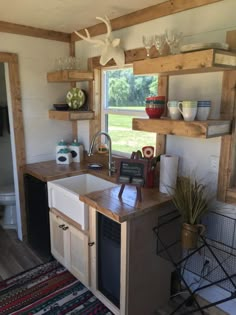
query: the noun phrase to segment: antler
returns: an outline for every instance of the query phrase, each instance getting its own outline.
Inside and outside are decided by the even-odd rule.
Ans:
[[[95,44],[102,45],[106,42],[105,41],[101,39],[91,39],[91,37],[87,29],[85,29],[85,30],[87,37],[83,35],[76,31],[74,31],[75,34],[84,40]],[[107,33],[105,37],[107,40],[110,37],[112,29],[111,28],[111,24],[109,19],[106,15],[105,18],[99,17],[97,17],[95,18],[103,22],[104,22],[107,28]]]
[[[92,39],[87,29],[85,29],[85,34],[86,32],[87,37],[83,35],[76,31],[74,31],[75,34],[84,40],[98,45],[104,45],[104,41],[100,39]]]
[[[106,15],[105,18],[99,17],[97,17],[95,18],[103,22],[104,22],[107,28],[106,40],[107,39],[110,37],[111,33],[112,30],[110,21],[108,17]]]

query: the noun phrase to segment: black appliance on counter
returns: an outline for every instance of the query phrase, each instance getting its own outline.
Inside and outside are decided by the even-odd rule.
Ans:
[[[51,258],[50,247],[50,234],[49,215],[48,198],[47,187],[47,183],[36,178],[28,174],[24,174],[25,200],[26,212],[27,230],[28,242],[31,248],[37,253],[44,258]]]
[[[118,307],[120,306],[120,269],[121,247],[121,228],[120,224],[114,221],[99,213],[97,213],[98,217],[98,249],[97,253],[98,257],[98,289],[112,302]]]

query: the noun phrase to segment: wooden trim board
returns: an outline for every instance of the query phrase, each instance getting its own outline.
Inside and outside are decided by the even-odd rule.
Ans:
[[[162,3],[145,8],[131,13],[111,20],[111,25],[113,31],[132,26],[152,20],[191,9],[193,9],[202,6],[207,5],[218,2],[223,0],[169,0]],[[100,23],[87,28],[91,36],[92,37],[106,33],[106,27],[104,23]],[[72,41],[77,41],[82,40],[73,32],[71,37]],[[84,28],[78,31],[85,35]]]
[[[9,81],[11,98],[12,108],[14,137],[15,139],[15,146],[16,166],[18,177],[19,196],[20,202],[21,219],[22,229],[22,233],[24,239],[26,235],[26,217],[25,204],[24,191],[23,168],[26,160],[25,155],[25,141],[24,130],[22,109],[21,100],[21,93],[20,82],[19,69],[18,58],[17,54],[8,53],[0,52],[0,62],[8,63],[9,75]]]
[[[30,36],[34,37],[47,39],[70,43],[71,35],[72,34],[60,32],[38,28],[37,28],[30,26],[23,25],[1,21],[0,22],[0,32],[17,34],[26,36]]]
[[[235,141],[236,130],[235,126],[236,112],[236,71],[226,71],[223,76],[222,85],[221,115],[225,119],[233,119],[233,128],[232,135],[222,137],[221,144],[220,161],[219,165],[218,186],[217,196],[219,200],[227,203],[236,204],[236,183],[231,183],[231,179],[235,172],[235,168],[233,164],[233,156],[235,153],[234,145]],[[232,50],[236,50],[236,30],[232,31],[228,31],[226,37],[226,41],[230,46]]]

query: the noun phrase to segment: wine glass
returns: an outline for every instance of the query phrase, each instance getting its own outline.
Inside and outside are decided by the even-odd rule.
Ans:
[[[166,30],[165,33],[166,41],[169,46],[170,50],[171,55],[172,54],[174,50],[174,45],[176,37],[176,30],[174,29],[169,29],[171,30]]]
[[[147,58],[150,58],[150,48],[153,46],[154,42],[154,36],[152,35],[143,35],[142,38],[145,49],[146,47],[147,54]]]
[[[159,55],[162,55],[163,53],[164,47],[166,43],[166,39],[165,34],[161,34],[159,35],[155,35],[154,40],[155,46],[159,53]]]
[[[181,32],[177,32],[175,35],[175,40],[172,47],[172,52],[173,54],[177,54],[180,53],[180,45],[182,41],[183,37],[183,33]]]

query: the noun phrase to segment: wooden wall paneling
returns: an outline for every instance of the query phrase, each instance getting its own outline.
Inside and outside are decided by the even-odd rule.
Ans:
[[[120,269],[121,267],[120,274],[120,314],[127,314],[128,310],[128,297],[129,277],[128,278],[129,270],[129,249],[130,251],[129,244],[130,246],[128,239],[129,241],[130,234],[129,236],[130,230],[130,221],[126,221],[121,224],[121,260]]]
[[[235,203],[236,197],[236,191],[232,190],[229,191],[229,197],[227,201],[227,196],[228,190],[231,185],[236,186],[236,183],[232,183],[231,180],[233,177],[235,171],[235,167],[233,165],[233,161],[235,153],[235,147],[233,150],[233,145],[235,141],[236,133],[235,129],[236,109],[236,102],[235,98],[236,88],[236,71],[225,71],[223,75],[222,88],[221,113],[221,118],[225,119],[233,119],[233,126],[232,135],[228,135],[221,138],[221,147],[219,169],[217,198],[221,201],[232,203]],[[236,31],[227,31],[226,41],[232,50],[236,50]]]
[[[75,56],[75,43],[71,41],[70,40],[69,46],[69,50],[70,56],[76,57]]]
[[[161,95],[166,96],[166,103],[168,100],[168,96],[169,80],[169,76],[162,76],[158,78],[158,95]],[[157,134],[156,139],[156,155],[164,154],[166,149],[166,136],[164,135]],[[164,114],[166,117],[167,113],[167,106],[165,106],[165,110]]]
[[[26,36],[30,36],[40,38],[59,41],[64,42],[70,42],[71,35],[68,33],[59,32],[55,31],[38,28],[12,23],[7,22],[3,21],[0,21],[0,32],[17,34]]]
[[[94,120],[90,120],[89,123],[89,139],[91,143],[92,138],[95,134],[96,133],[101,130],[101,70],[99,69],[94,69],[92,68],[91,59],[89,61],[89,69],[90,71],[94,71],[94,81],[89,81],[89,97],[91,109],[94,111]]]
[[[73,139],[77,139],[78,137],[78,126],[77,121],[73,121],[71,122],[72,126],[72,133]],[[75,57],[75,42],[70,41],[69,46],[69,50],[70,56]],[[76,87],[76,82],[70,82],[70,84],[71,88]]]
[[[6,62],[8,62],[9,71],[10,89],[12,105],[13,125],[14,134],[15,140],[16,164],[18,176],[19,194],[21,214],[22,225],[22,229],[23,239],[26,235],[26,217],[25,204],[24,191],[23,172],[23,168],[25,164],[25,138],[24,133],[23,118],[21,102],[21,97],[20,82],[19,73],[18,56],[15,54],[8,54],[10,55],[6,58]],[[4,53],[0,53],[0,60],[3,61],[6,54]]]
[[[223,0],[191,0],[193,1],[185,0],[170,0],[162,3],[145,8],[131,13],[111,20],[112,29],[113,31],[132,26],[152,20],[191,9],[193,9],[202,6],[207,5],[218,2]],[[100,23],[87,28],[91,36],[91,37],[99,35],[106,33],[106,27],[104,23]],[[82,40],[74,33],[72,33],[72,40],[75,41]],[[78,31],[86,36],[84,29]]]

